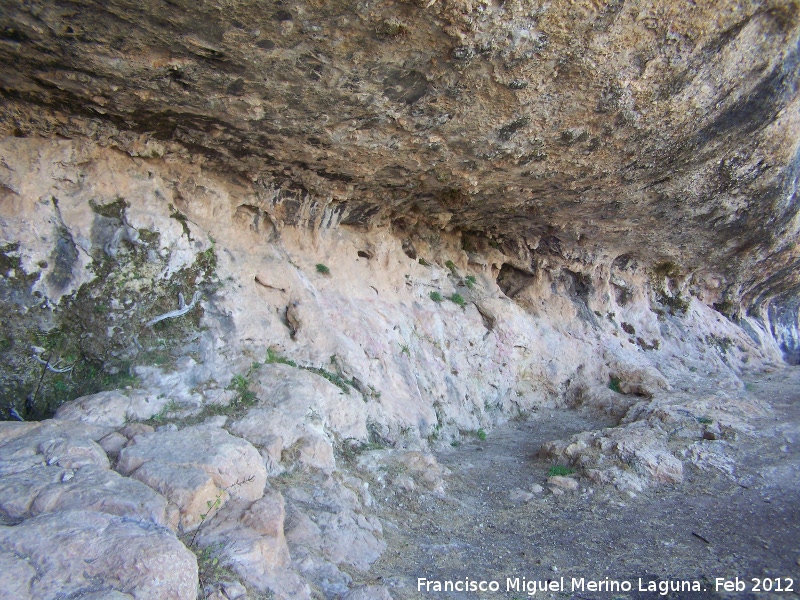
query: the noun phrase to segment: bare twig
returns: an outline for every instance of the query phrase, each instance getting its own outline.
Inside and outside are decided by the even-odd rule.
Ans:
[[[66,373],[72,371],[75,365],[73,365],[63,368],[58,367],[60,360],[56,361],[56,365],[51,365],[49,359],[47,361],[43,360],[38,356],[34,354],[32,358],[41,364],[45,365],[45,369],[51,372],[56,373]]]
[[[183,294],[179,292],[179,309],[165,313],[154,318],[146,323],[146,326],[150,327],[163,320],[182,316],[190,311],[195,307],[201,296],[200,291],[196,290],[193,295],[191,303],[187,305],[184,298]]]
[[[710,544],[710,541],[701,535],[695,532],[691,532],[691,535],[697,538],[707,544]]]

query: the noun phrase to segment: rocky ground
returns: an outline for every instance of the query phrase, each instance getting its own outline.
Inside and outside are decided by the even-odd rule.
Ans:
[[[725,597],[792,597],[800,580],[800,504],[796,490],[800,467],[800,370],[789,367],[745,375],[745,387],[728,400],[726,413],[716,405],[713,379],[697,389],[695,403],[687,403],[682,389],[638,402],[621,419],[596,404],[573,408],[543,406],[493,429],[466,432],[457,440],[429,440],[432,450],[342,440],[334,449],[313,436],[321,416],[310,407],[295,432],[280,420],[279,383],[292,381],[297,408],[338,389],[314,374],[285,364],[263,366],[257,377],[274,382],[270,402],[244,397],[218,413],[180,410],[173,402],[135,391],[102,393],[65,404],[51,421],[1,423],[0,437],[0,589],[16,598],[126,600],[142,598],[232,600],[241,598],[368,600],[435,598],[522,598],[530,594],[555,598]],[[499,582],[497,592],[436,592],[436,582]],[[631,584],[631,590],[574,589],[572,581]],[[786,591],[756,592],[753,582],[763,580]],[[716,587],[721,582],[743,582],[741,591]],[[680,581],[700,591],[670,593]],[[432,582],[433,589],[419,590],[419,577]],[[280,453],[286,435],[297,439]],[[508,590],[508,578],[521,586]]]
[[[683,482],[628,495],[575,476],[576,490],[548,484],[547,473],[553,463],[536,455],[543,442],[607,424],[593,414],[564,410],[540,410],[527,421],[517,421],[436,456],[451,471],[445,496],[426,495],[381,498],[380,509],[388,549],[369,573],[389,586],[394,599],[441,598],[524,598],[525,592],[505,592],[506,577],[541,581],[567,579],[565,592],[537,593],[536,597],[569,598],[656,598],[657,592],[638,593],[638,581],[698,580],[707,591],[702,594],[673,594],[669,597],[725,597],[724,590],[714,593],[714,578],[739,578],[747,583],[746,591],[731,595],[737,598],[800,596],[800,504],[797,489],[800,464],[800,371],[792,369],[753,377],[746,388],[750,394],[768,401],[772,408],[768,415],[755,421],[752,435],[739,435],[735,441],[709,440],[704,443],[721,446],[736,466],[730,472],[716,468],[686,467]],[[416,588],[420,576],[432,580],[496,580],[501,582],[501,593],[426,593]],[[578,578],[632,581],[631,593],[571,592],[569,581]],[[795,593],[754,593],[751,578],[787,578],[793,578]]]

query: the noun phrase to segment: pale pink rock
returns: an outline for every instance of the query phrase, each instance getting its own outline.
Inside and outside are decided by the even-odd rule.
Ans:
[[[190,427],[177,431],[161,431],[138,435],[120,453],[117,464],[118,471],[145,483],[163,495],[180,509],[182,528],[187,531],[196,528],[202,521],[204,514],[207,518],[231,497],[251,501],[259,499],[263,494],[267,476],[265,465],[258,451],[248,442],[217,428]]]
[[[564,476],[552,476],[547,479],[548,484],[552,485],[567,491],[573,491],[577,490],[579,486],[578,481],[573,478]]]
[[[342,598],[342,600],[392,600],[392,597],[385,586],[367,585],[355,588],[346,593]]]
[[[81,466],[93,464],[103,468],[110,467],[105,451],[95,442],[111,432],[108,428],[87,424],[62,421],[48,420],[35,423],[7,423],[0,431],[0,477],[44,465],[54,465],[66,468],[77,468]]]
[[[110,456],[117,456],[119,452],[128,442],[128,438],[117,432],[113,432],[102,438],[99,442],[98,442],[102,449]]]
[[[284,534],[285,507],[282,495],[276,491],[269,491],[260,499],[251,503],[240,500],[232,501],[222,509],[200,530],[197,540],[198,546],[205,547],[220,544],[220,560],[241,576],[245,582],[261,590],[271,590],[281,596],[289,598],[308,598],[308,589],[292,569],[288,546]]]
[[[122,427],[130,420],[145,420],[160,412],[169,401],[167,397],[159,397],[140,392],[133,392],[128,395],[117,391],[105,391],[64,403],[56,412],[54,419],[59,420],[76,421],[116,428]]]
[[[0,589],[7,591],[15,585],[22,593],[11,597],[23,599],[52,600],[66,596],[75,597],[102,587],[125,592],[137,600],[196,600],[197,565],[195,556],[168,530],[146,523],[93,511],[69,510],[37,516],[12,527],[0,527],[0,585]]]
[[[39,466],[20,472],[0,477],[0,513],[13,519],[24,518],[30,515],[31,505],[41,491],[53,484],[60,482],[66,470],[57,466]]]
[[[170,527],[167,510],[167,500],[146,485],[133,479],[123,477],[114,471],[101,469],[95,466],[88,466],[76,470],[71,478],[65,481],[54,482],[41,490],[33,502],[30,511],[33,515],[64,510],[92,510],[152,523],[164,527]]]

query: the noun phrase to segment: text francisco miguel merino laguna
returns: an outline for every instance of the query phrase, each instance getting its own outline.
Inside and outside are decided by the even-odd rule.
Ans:
[[[695,580],[670,580],[650,581],[639,578],[635,583],[627,580],[614,580],[607,578],[600,580],[581,578],[569,578],[561,577],[557,579],[541,580],[529,580],[523,577],[506,578],[505,587],[497,580],[482,580],[466,578],[455,580],[431,580],[424,578],[417,578],[417,592],[523,592],[530,596],[534,596],[538,592],[627,592],[631,591],[654,592],[664,596],[674,591],[695,592],[705,591],[703,584]]]

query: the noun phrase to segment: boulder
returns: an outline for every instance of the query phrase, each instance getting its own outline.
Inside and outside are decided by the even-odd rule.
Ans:
[[[17,600],[54,600],[66,597],[84,597],[84,593],[97,593],[98,588],[107,590],[102,598],[113,599],[112,591],[121,592],[137,600],[195,600],[198,574],[196,558],[169,530],[151,524],[93,511],[67,510],[34,517],[18,525],[0,529],[0,588]]]
[[[94,465],[104,468],[109,468],[109,462],[105,452],[95,441],[110,433],[108,428],[87,424],[49,420],[35,423],[6,423],[0,431],[0,476],[5,476],[43,465],[53,465],[72,469],[87,465]]]
[[[282,596],[293,598],[309,597],[307,588],[292,569],[288,546],[284,534],[285,509],[283,496],[279,492],[270,490],[260,499],[254,502],[238,500],[232,501],[217,513],[200,531],[195,542],[201,547],[219,547],[219,560],[241,576],[246,583],[262,591],[270,590]]]
[[[71,472],[66,471],[59,481],[53,482],[40,490],[31,504],[30,513],[34,515],[63,510],[92,510],[151,523],[164,527],[173,527],[177,524],[171,521],[166,499],[139,481],[121,476],[115,471],[101,469],[95,466],[87,466]]]
[[[188,531],[198,527],[204,517],[220,507],[231,497],[251,501],[261,498],[267,478],[266,467],[257,450],[249,442],[216,428],[188,427],[179,431],[164,430],[135,436],[130,445],[121,450],[116,467],[119,471],[143,482],[163,495],[180,509],[180,523],[183,530]]]

